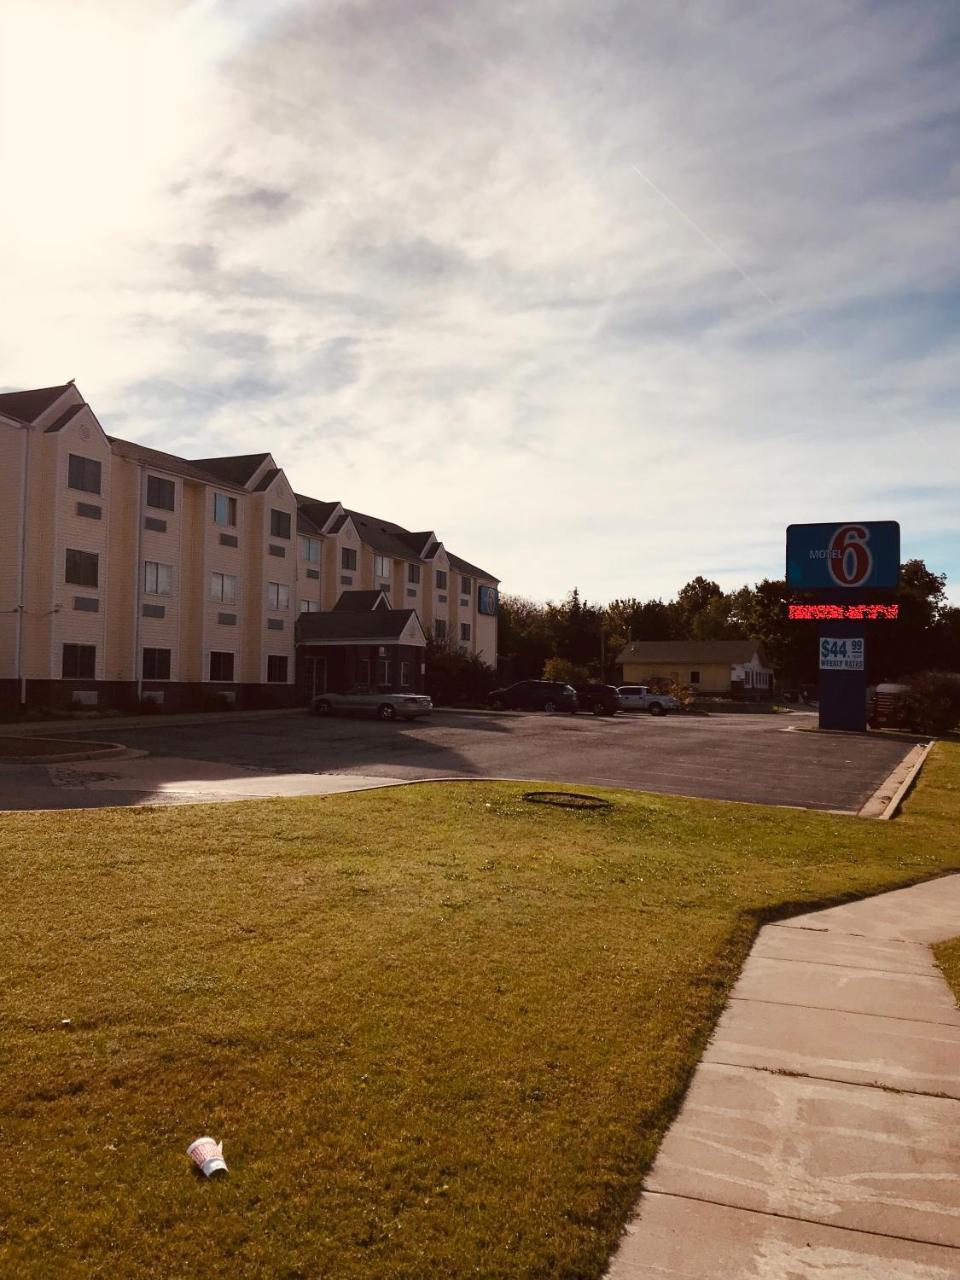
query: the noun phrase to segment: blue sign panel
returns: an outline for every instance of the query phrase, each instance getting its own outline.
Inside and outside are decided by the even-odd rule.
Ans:
[[[498,603],[498,593],[496,589],[491,587],[481,586],[478,589],[478,613],[485,615],[496,616]]]
[[[787,531],[787,553],[786,580],[789,587],[808,590],[867,589],[891,589],[898,585],[900,562],[900,527],[897,521],[835,523],[789,525]]]

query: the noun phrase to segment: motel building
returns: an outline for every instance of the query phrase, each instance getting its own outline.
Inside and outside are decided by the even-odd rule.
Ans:
[[[497,666],[497,578],[449,551],[434,531],[410,531],[386,520],[297,493],[269,453],[190,460],[109,436],[72,381],[66,385],[0,394],[0,433],[4,461],[0,485],[0,707],[136,707],[153,702],[171,710],[227,706],[264,707],[302,704],[317,693],[361,686],[393,692],[423,692],[427,635],[449,642]]]

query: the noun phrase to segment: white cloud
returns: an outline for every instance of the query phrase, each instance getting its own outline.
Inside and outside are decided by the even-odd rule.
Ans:
[[[65,58],[61,84],[46,82],[33,5],[13,6],[26,36],[25,89],[44,87],[44,110],[14,129],[22,201],[14,215],[24,248],[11,265],[19,305],[3,320],[4,384],[42,384],[72,375],[116,432],[188,453],[270,448],[299,489],[439,533],[450,547],[501,574],[506,589],[556,598],[576,583],[589,598],[672,592],[699,571],[730,585],[781,569],[783,526],[798,519],[900,517],[908,550],[960,581],[959,516],[929,488],[960,463],[955,411],[958,384],[955,239],[960,183],[952,142],[960,90],[949,48],[960,27],[951,3],[905,6],[861,0],[578,5],[571,0],[455,6],[440,1],[264,5],[114,6],[89,2],[70,19],[100,78],[91,101]],[[722,251],[715,249],[633,169],[637,165]],[[728,253],[775,304],[772,308],[723,255]]]

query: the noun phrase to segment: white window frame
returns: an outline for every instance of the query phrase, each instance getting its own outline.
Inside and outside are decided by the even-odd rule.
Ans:
[[[301,614],[306,613],[315,613],[320,611],[320,607],[319,602],[305,599],[299,600],[299,611]]]
[[[342,572],[350,573],[356,572],[358,560],[356,548],[341,546],[340,567]],[[347,561],[352,558],[352,564]]]
[[[289,609],[289,585],[285,583],[273,582],[267,582],[267,608],[273,611],[285,611]]]
[[[378,678],[377,682],[378,686],[386,685],[390,685],[390,662],[389,658],[378,658],[376,661]]]
[[[403,688],[409,688],[411,685],[410,672],[411,663],[407,661],[400,661],[400,686]]]
[[[382,578],[390,579],[392,575],[392,563],[390,557],[375,553],[374,560],[374,568],[375,576]]]
[[[319,563],[320,559],[320,552],[321,544],[319,540],[306,535],[300,535],[300,553],[301,559],[309,563],[314,564]]]
[[[460,622],[460,643],[471,643],[471,623]]]
[[[230,604],[235,605],[237,601],[237,586],[238,580],[237,575],[216,571],[211,571],[209,588],[210,594],[210,599],[223,604]]]
[[[421,582],[421,568],[420,564],[408,563],[407,581],[409,585],[419,585]]]
[[[172,594],[172,565],[148,560],[144,564],[143,589],[145,595],[168,597]]]
[[[215,492],[214,497],[213,516],[215,524],[224,527],[237,527],[237,498],[231,495]],[[225,504],[227,519],[219,518],[219,508],[221,503]]]

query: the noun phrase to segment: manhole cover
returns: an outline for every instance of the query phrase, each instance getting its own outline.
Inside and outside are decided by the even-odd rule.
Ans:
[[[543,791],[525,793],[523,798],[527,802],[583,811],[591,811],[606,810],[613,807],[610,801],[594,796],[578,793]]]

